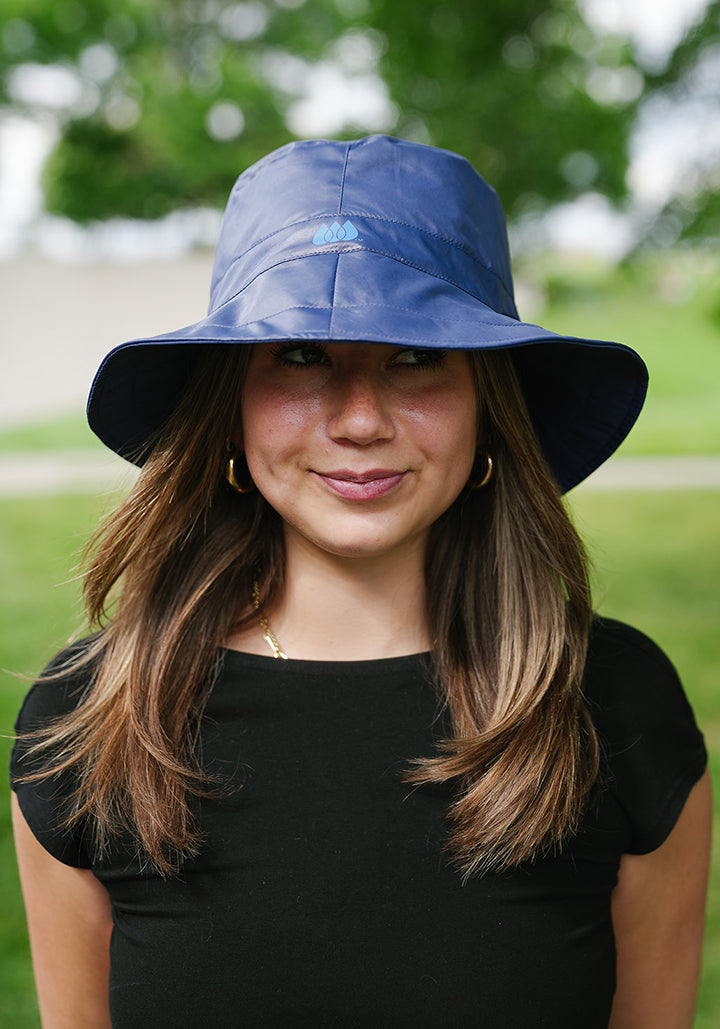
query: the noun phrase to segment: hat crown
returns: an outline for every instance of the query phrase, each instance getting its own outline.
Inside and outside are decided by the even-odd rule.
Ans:
[[[500,313],[516,318],[505,218],[496,193],[463,157],[442,149],[383,136],[371,136],[357,141],[307,140],[291,143],[268,155],[240,175],[230,195],[218,245],[212,279],[210,309],[213,313],[265,270],[282,263],[336,249],[374,252],[448,281],[486,303]]]

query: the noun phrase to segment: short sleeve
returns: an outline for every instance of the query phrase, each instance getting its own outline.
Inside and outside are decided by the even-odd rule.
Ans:
[[[703,739],[675,669],[661,649],[645,635],[620,622],[597,618],[591,634],[584,686],[585,697],[603,747],[606,784],[627,817],[630,828],[628,853],[650,853],[662,844],[676,823],[690,791],[706,769],[707,757]]]
[[[70,809],[70,799],[74,791],[73,776],[67,772],[49,776],[38,781],[26,782],[22,778],[43,769],[43,756],[29,753],[33,741],[24,735],[45,726],[53,719],[71,712],[78,704],[84,694],[88,676],[86,671],[84,675],[76,675],[35,683],[26,696],[15,724],[16,740],[10,757],[10,780],[21,810],[32,833],[48,853],[63,863],[74,867],[89,868],[93,864],[85,844],[86,832],[83,824],[76,824],[70,830],[64,824]],[[70,655],[65,650],[55,658],[45,671],[53,670]]]

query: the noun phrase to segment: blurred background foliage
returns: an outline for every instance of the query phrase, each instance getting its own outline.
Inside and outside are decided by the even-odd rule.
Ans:
[[[640,61],[628,38],[593,29],[576,0],[508,0],[479,6],[476,0],[16,0],[1,0],[0,101],[8,109],[35,114],[44,106],[59,121],[60,133],[44,172],[46,209],[82,222],[119,215],[153,219],[183,206],[222,205],[239,170],[280,144],[302,135],[354,136],[376,129],[461,151],[496,187],[512,220],[593,189],[617,204],[626,199],[630,139],[640,108],[649,102],[667,103],[691,90],[720,93],[718,62],[720,54],[720,0],[711,0],[700,22],[691,28],[659,68]],[[706,237],[718,232],[717,168],[699,166],[684,185],[654,216],[675,227],[675,236]],[[312,96],[332,111],[320,133],[312,122]],[[32,84],[40,69],[45,75],[53,100],[40,100]]]

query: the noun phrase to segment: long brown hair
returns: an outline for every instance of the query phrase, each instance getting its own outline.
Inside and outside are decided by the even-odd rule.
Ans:
[[[214,794],[223,787],[205,776],[196,749],[203,708],[219,666],[218,651],[231,632],[254,618],[250,584],[257,578],[262,604],[269,607],[284,589],[284,553],[281,521],[259,493],[234,495],[222,480],[228,441],[251,351],[247,346],[208,346],[186,395],[151,448],[136,486],[91,540],[85,590],[89,625],[102,630],[52,674],[56,677],[84,670],[91,683],[77,709],[48,727],[34,742],[34,753],[47,751],[45,768],[27,779],[71,770],[77,784],[68,823],[88,822],[96,852],[102,856],[118,836],[129,832],[141,854],[159,870],[168,873],[201,848],[202,830],[193,813],[192,797]],[[506,353],[472,354],[482,412],[481,447],[493,456],[494,476],[482,492],[467,488],[433,528],[426,563],[428,614],[437,682],[454,731],[435,757],[417,760],[406,776],[410,783],[456,781],[449,848],[463,871],[509,867],[560,844],[575,828],[598,769],[597,739],[581,697],[581,685],[591,614],[585,555],[536,440],[510,358]]]

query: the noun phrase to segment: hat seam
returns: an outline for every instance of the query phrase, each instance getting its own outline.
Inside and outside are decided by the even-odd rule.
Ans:
[[[514,294],[508,287],[503,278],[491,265],[484,261],[476,252],[457,240],[401,219],[386,217],[352,209],[342,211],[338,210],[335,214],[361,218],[392,225],[398,225],[444,243],[463,253],[487,272],[498,282],[507,296],[514,302]],[[231,268],[264,242],[281,233],[308,224],[312,224],[323,217],[322,213],[289,223],[257,239],[244,251],[233,258],[228,264],[218,285],[225,279]],[[322,253],[335,252],[325,246]],[[367,251],[381,253],[368,247],[362,247]]]
[[[416,309],[387,304],[373,303],[333,305],[314,305],[310,304],[296,305],[280,309],[268,314],[240,323],[236,323],[233,327],[239,329],[257,322],[293,311],[329,311],[338,310],[342,311],[363,310],[370,308],[394,311],[401,311],[411,314],[418,314]],[[549,330],[545,330],[536,337],[520,342],[516,341],[509,345],[518,347],[535,342],[558,342],[570,341],[565,337],[559,336]],[[216,336],[189,337],[185,340],[191,344],[204,341],[229,342]],[[443,323],[473,324],[475,320],[470,317],[465,319],[449,316],[442,316]],[[482,324],[500,327],[508,327],[505,322],[484,318]],[[532,324],[509,319],[517,325],[528,325]],[[494,310],[479,300],[487,310]],[[177,340],[169,339],[163,342],[173,343]],[[240,295],[236,294],[228,303]],[[137,343],[148,342],[138,339]],[[127,346],[132,344],[123,344]]]
[[[487,272],[497,281],[508,298],[514,303],[514,294],[508,287],[501,275],[490,265],[484,261],[476,252],[458,241],[426,229],[421,226],[416,226],[400,219],[395,219],[378,215],[365,215],[360,212],[350,210],[341,213],[351,216],[362,217],[392,225],[400,225],[406,228],[421,232],[425,235],[451,246],[465,255]]]
[[[475,251],[456,239],[404,220],[370,213],[359,209],[350,209],[343,211],[336,211],[334,216],[342,214],[390,224],[401,225],[406,228],[421,232],[425,235],[443,242],[465,253],[502,282],[501,278],[497,271],[479,257]],[[281,233],[305,224],[310,224],[322,218],[332,216],[325,212],[319,212],[311,217],[303,218],[288,223],[260,237],[248,246],[243,252],[232,259],[228,267],[240,260],[265,241]]]
[[[344,190],[346,178],[350,152],[352,145],[350,142],[346,148],[340,183],[340,188],[337,211],[338,216],[341,213],[344,196]]]
[[[286,258],[259,271],[235,293],[212,310],[209,314],[215,314],[238,297],[263,275],[283,265],[299,260],[321,257],[333,253],[337,255],[344,253],[370,253],[393,260],[428,276],[447,283],[484,306],[491,310],[495,310],[488,302],[448,277],[440,275],[408,260],[400,255],[367,247],[354,246],[349,249],[343,246],[342,248],[326,246],[322,250],[315,253],[305,253]],[[519,322],[521,320],[510,315],[503,316]]]
[[[339,253],[336,251],[336,259],[333,277],[330,310],[330,315],[328,331],[332,338],[332,332],[333,320],[336,308],[335,303],[335,298],[337,287],[337,283],[339,268]]]

